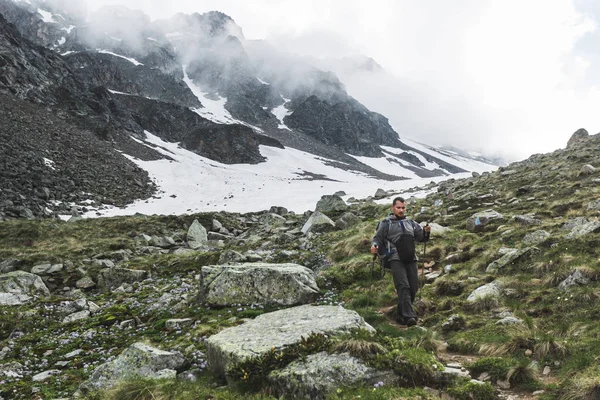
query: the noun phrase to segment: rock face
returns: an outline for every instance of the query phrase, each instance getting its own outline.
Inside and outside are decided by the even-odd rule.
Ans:
[[[397,378],[393,372],[379,371],[367,366],[360,360],[346,353],[338,354],[329,354],[325,352],[309,355],[305,360],[294,361],[284,368],[270,373],[268,378],[275,390],[286,398],[303,399],[324,399],[337,388],[365,384],[371,386],[379,382],[386,384],[392,384]]]
[[[304,305],[260,315],[253,320],[232,328],[227,328],[207,339],[206,343],[209,369],[218,374],[225,375],[228,365],[232,362],[238,362],[263,353],[273,348],[281,349],[300,341],[302,337],[306,337],[313,333],[333,334],[350,331],[354,329],[366,329],[374,332],[373,328],[364,321],[356,312],[336,306],[318,306]]]
[[[26,300],[25,296],[49,296],[50,292],[40,277],[34,274],[23,271],[15,271],[0,275],[0,293],[5,293],[4,301],[9,302],[9,298],[11,295],[17,298],[13,300]]]
[[[217,306],[225,306],[236,304],[289,305],[305,304],[314,301],[319,292],[313,273],[310,269],[296,264],[245,263],[247,264],[238,264],[211,266],[202,267],[202,279],[200,285],[200,299],[210,305]]]
[[[133,344],[122,353],[115,359],[96,368],[91,374],[89,379],[80,386],[80,391],[86,393],[92,390],[105,389],[109,388],[115,385],[118,381],[136,377],[157,378],[165,376],[165,370],[172,370],[180,372],[185,368],[187,361],[180,353],[164,351],[140,342]]]

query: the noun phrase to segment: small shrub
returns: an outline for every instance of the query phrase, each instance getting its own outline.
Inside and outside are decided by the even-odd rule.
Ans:
[[[477,383],[469,381],[460,381],[453,386],[447,389],[448,394],[457,400],[470,400],[474,399],[481,400],[496,400],[498,398],[493,387],[490,383]]]
[[[600,398],[600,371],[597,366],[593,366],[582,372],[576,375],[572,378],[566,381],[561,389],[561,394],[559,398],[561,400],[592,400]]]
[[[384,354],[388,351],[385,347],[378,343],[359,339],[348,339],[336,344],[333,348],[334,351],[339,352],[347,352],[353,356],[358,358],[365,359],[370,356],[374,356],[380,354]]]
[[[506,377],[511,368],[514,364],[511,359],[496,357],[483,357],[478,360],[466,366],[466,367],[475,377],[484,372],[488,373],[490,377],[493,381],[502,380],[506,379]]]

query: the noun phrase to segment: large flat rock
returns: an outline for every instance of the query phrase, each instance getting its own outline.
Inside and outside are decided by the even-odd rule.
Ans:
[[[306,337],[313,333],[319,333],[331,335],[356,329],[365,329],[375,331],[359,314],[354,311],[345,309],[340,306],[318,306],[304,305],[260,315],[253,320],[238,326],[225,329],[219,333],[208,338],[206,342],[207,350],[208,368],[218,374],[224,376],[230,363],[242,361],[261,354],[273,348],[279,350],[301,341],[301,337]]]
[[[303,266],[291,263],[281,264],[253,263],[207,266],[202,268],[202,279],[200,285],[200,300],[214,306],[226,306],[234,304],[291,305],[307,304],[314,301],[319,293],[319,289],[314,278],[313,271]]]

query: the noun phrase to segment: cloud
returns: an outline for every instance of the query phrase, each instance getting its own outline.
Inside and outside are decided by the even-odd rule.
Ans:
[[[219,10],[231,16],[242,28],[247,39],[266,39],[282,50],[322,58],[326,68],[326,59],[363,54],[371,57],[386,69],[386,73],[366,74],[360,71],[339,76],[350,93],[370,108],[387,116],[400,135],[431,144],[450,144],[512,159],[524,158],[533,153],[551,151],[565,145],[572,132],[583,126],[592,133],[600,132],[600,118],[596,108],[600,101],[600,74],[593,67],[600,60],[594,52],[600,39],[597,28],[600,13],[591,0],[577,0],[553,2],[538,0],[522,1],[469,0],[416,2],[409,0],[379,0],[375,2],[356,0],[253,0],[155,1],[125,0],[119,1],[95,0],[89,2],[91,10],[102,4],[117,3],[144,10],[154,19],[167,17],[177,12],[202,12]]]

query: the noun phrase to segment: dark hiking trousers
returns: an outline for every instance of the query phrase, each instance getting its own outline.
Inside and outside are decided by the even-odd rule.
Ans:
[[[391,260],[390,265],[394,283],[398,295],[397,318],[400,319],[417,318],[412,306],[412,304],[416,296],[418,288],[418,276],[417,261],[406,263],[399,260]]]

